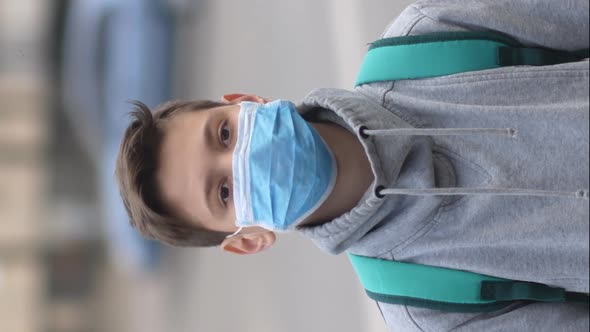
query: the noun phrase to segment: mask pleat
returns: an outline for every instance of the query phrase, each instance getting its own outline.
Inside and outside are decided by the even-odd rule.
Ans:
[[[252,133],[250,153],[249,160],[251,179],[252,202],[255,219],[258,221],[273,220],[272,208],[269,188],[272,187],[273,176],[271,172],[272,160],[273,154],[268,150],[268,146],[272,144],[273,138],[272,131],[264,130],[270,126],[275,121],[274,118],[269,119],[269,114],[257,112],[254,127]]]

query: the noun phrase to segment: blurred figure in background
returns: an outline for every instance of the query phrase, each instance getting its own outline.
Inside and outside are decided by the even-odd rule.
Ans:
[[[101,327],[100,316],[88,317],[98,307],[96,293],[106,267],[112,263],[131,273],[149,273],[158,263],[158,245],[140,238],[121,222],[127,217],[117,197],[112,165],[123,130],[125,100],[129,95],[144,98],[153,105],[170,98],[172,54],[174,35],[173,8],[166,1],[119,1],[95,0],[16,1],[0,0],[1,50],[0,93],[2,93],[0,163],[2,180],[0,184],[0,218],[3,226],[0,235],[0,290],[5,303],[0,320],[0,331],[81,331]],[[157,45],[160,53],[150,52],[150,57],[141,56],[148,44],[152,47]]]
[[[158,0],[132,0],[120,1],[87,0],[71,2],[68,9],[63,41],[62,72],[64,108],[73,124],[76,136],[98,171],[98,181],[101,206],[100,211],[104,214],[111,251],[123,266],[148,266],[156,263],[158,249],[155,243],[149,243],[136,236],[121,220],[125,220],[125,212],[117,198],[117,192],[112,180],[114,171],[113,163],[124,128],[122,119],[126,106],[125,100],[131,98],[141,98],[151,105],[156,105],[171,97],[171,84],[174,37],[174,19],[165,2]]]

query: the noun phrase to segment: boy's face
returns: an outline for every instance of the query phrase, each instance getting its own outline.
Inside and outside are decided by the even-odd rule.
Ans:
[[[265,103],[269,100],[254,95],[230,94],[222,98],[228,105],[205,110],[181,112],[173,116],[166,125],[159,157],[159,167],[156,173],[156,180],[165,204],[183,219],[198,227],[215,231],[234,233],[238,228],[235,224],[235,212],[233,199],[232,158],[236,140],[238,127],[239,103],[243,101]],[[275,240],[275,233],[254,225],[243,230],[236,236],[226,239],[220,246],[226,251],[239,254],[247,254],[256,253],[271,246]]]
[[[196,226],[214,231],[233,232],[237,229],[235,225],[235,213],[233,201],[232,166],[232,156],[236,142],[239,108],[239,104],[228,104],[228,105],[205,110],[181,112],[172,117],[166,126],[159,158],[160,162],[156,177],[164,203],[180,217]]]

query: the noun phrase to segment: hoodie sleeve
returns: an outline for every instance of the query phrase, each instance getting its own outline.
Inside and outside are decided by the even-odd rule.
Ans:
[[[447,31],[493,31],[506,34],[518,40],[523,44],[529,46],[540,46],[554,49],[570,51],[589,48],[589,0],[565,0],[561,1],[549,0],[431,0],[428,1],[419,1],[405,9],[396,20],[391,23],[383,34],[381,38]]]

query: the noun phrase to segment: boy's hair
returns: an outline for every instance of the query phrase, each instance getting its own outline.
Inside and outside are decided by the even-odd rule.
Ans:
[[[130,224],[146,238],[154,239],[173,246],[212,246],[219,245],[229,233],[206,230],[192,225],[187,221],[180,218],[164,204],[160,195],[160,189],[157,184],[155,174],[159,166],[159,160],[161,144],[165,133],[165,125],[174,115],[187,111],[197,111],[227,105],[225,103],[203,100],[195,101],[178,101],[168,102],[157,107],[153,114],[146,105],[138,101],[131,101],[135,108],[130,114],[132,118],[130,124],[124,134],[117,157],[115,174],[122,199],[130,219]]]

